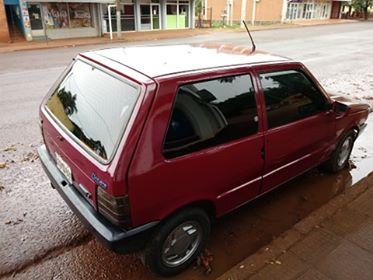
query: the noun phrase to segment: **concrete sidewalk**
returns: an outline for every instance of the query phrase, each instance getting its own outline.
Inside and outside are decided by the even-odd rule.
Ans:
[[[28,42],[22,39],[12,43],[0,43],[0,53],[4,53],[16,51],[53,48],[64,47],[71,47],[87,45],[92,45],[116,43],[156,40],[178,38],[182,38],[206,34],[225,32],[246,32],[246,29],[236,28],[230,28],[214,28],[196,29],[174,30],[165,30],[136,32],[127,32],[123,33],[123,39],[119,40],[115,38],[112,40],[107,36],[101,37],[81,38],[65,39],[41,41],[34,41]],[[331,19],[329,20],[298,21],[293,23],[283,24],[261,25],[249,27],[251,31],[290,28],[297,27],[321,25],[334,24],[354,23],[359,21],[353,20],[338,20]]]
[[[249,279],[279,279],[283,280],[292,279],[356,279],[363,280],[373,279],[373,173],[342,194],[338,196],[322,207],[311,214],[275,240],[222,275],[218,280]]]

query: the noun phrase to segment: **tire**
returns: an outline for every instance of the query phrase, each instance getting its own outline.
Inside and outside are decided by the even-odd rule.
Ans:
[[[323,169],[329,172],[334,173],[338,172],[345,168],[347,166],[350,156],[351,152],[353,148],[354,142],[356,138],[356,133],[353,131],[348,131],[342,138],[338,144],[337,147],[332,154],[329,160],[325,162],[322,166]]]
[[[172,276],[181,272],[191,265],[200,254],[204,248],[208,239],[210,232],[210,219],[204,210],[197,208],[187,208],[175,214],[165,221],[155,233],[147,245],[143,253],[143,261],[150,271],[161,276]],[[176,252],[184,252],[179,256]]]

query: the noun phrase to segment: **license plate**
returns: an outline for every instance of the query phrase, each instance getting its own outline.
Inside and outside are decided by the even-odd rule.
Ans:
[[[72,176],[71,169],[67,163],[62,159],[60,155],[56,153],[56,159],[57,167],[62,173],[66,178],[71,185],[72,182]]]

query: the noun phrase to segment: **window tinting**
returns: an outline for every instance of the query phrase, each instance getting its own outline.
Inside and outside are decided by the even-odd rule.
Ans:
[[[293,70],[283,71],[259,74],[264,93],[267,114],[268,128],[272,128],[286,124],[306,117],[317,113],[323,111],[326,107],[327,102],[324,96],[306,76],[301,72]]]
[[[257,114],[255,98],[250,75],[241,75],[221,78],[197,83],[189,84],[180,87],[178,91],[164,145],[164,153],[165,157],[170,158],[179,156],[250,135],[256,133],[258,129],[257,122]]]
[[[86,147],[105,160],[109,159],[112,155],[121,136],[125,126],[127,125],[138,96],[138,89],[134,86],[126,83],[98,69],[78,60],[48,100],[46,106],[53,115],[58,119],[61,124],[82,142],[84,143]]]

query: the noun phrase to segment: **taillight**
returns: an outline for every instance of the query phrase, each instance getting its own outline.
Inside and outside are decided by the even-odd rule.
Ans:
[[[114,224],[123,228],[128,228],[130,225],[130,210],[128,196],[113,196],[104,191],[102,188],[98,187],[97,190],[97,198],[98,212]]]

